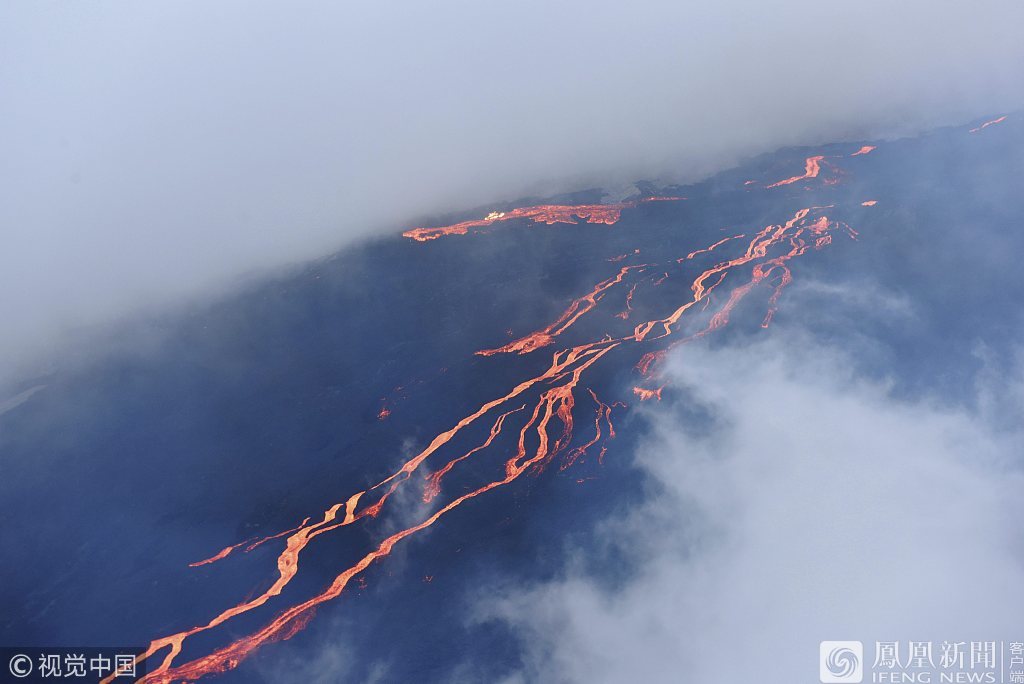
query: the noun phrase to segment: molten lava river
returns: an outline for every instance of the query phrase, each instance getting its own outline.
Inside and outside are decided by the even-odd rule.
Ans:
[[[475,351],[483,359],[509,355],[531,355],[545,359],[539,372],[529,372],[447,425],[379,481],[368,487],[339,492],[337,500],[286,530],[267,536],[233,543],[191,566],[226,563],[263,545],[278,544],[272,582],[262,590],[239,601],[222,606],[192,626],[154,638],[141,658],[154,661],[144,682],[188,681],[235,668],[259,648],[292,637],[314,619],[317,609],[353,590],[370,567],[387,562],[397,547],[471,509],[478,501],[525,478],[543,477],[547,471],[566,471],[590,459],[600,466],[616,437],[616,417],[634,401],[661,401],[664,389],[658,365],[668,351],[710,335],[729,325],[736,309],[750,297],[762,307],[760,326],[770,326],[800,260],[839,241],[856,241],[859,233],[841,217],[856,211],[843,205],[800,206],[769,225],[745,226],[746,230],[703,245],[688,244],[681,254],[649,255],[646,249],[605,258],[606,276],[565,303],[564,310],[551,321],[504,344]],[[446,226],[408,229],[406,239],[426,243],[474,234],[486,240],[485,230],[504,222],[511,231],[530,223],[597,224],[612,230],[624,213],[646,204],[687,202],[680,197],[649,197],[615,204],[542,205],[517,208]],[[338,568],[318,592],[292,604],[280,605],[282,592],[304,569],[304,558],[310,548],[357,529],[408,497],[410,491],[422,501],[422,515],[372,541],[361,556]],[[636,378],[628,396],[603,397],[589,384],[591,375],[604,365],[632,365]],[[817,155],[806,158],[804,173],[765,184],[763,192],[776,192],[803,182],[829,182],[822,172],[839,169],[840,159]],[[256,628],[239,634],[230,628],[236,619],[268,604],[279,604],[274,615]],[[206,653],[181,656],[191,641],[217,629],[234,637]],[[600,319],[600,335],[573,335],[581,320]],[[449,477],[472,466],[473,484],[449,487]],[[487,427],[483,439],[471,429],[479,423]],[[669,295],[666,282],[684,283]],[[377,416],[382,420],[391,418],[386,406]],[[860,156],[872,148],[864,147],[848,155]],[[601,232],[589,238],[601,241]]]

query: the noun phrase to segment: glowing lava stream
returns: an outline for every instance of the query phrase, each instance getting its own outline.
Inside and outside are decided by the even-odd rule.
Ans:
[[[262,629],[210,654],[174,668],[170,667],[187,637],[211,627],[242,611],[242,607],[265,598],[261,597],[223,613],[205,627],[199,627],[154,641],[138,660],[146,659],[165,647],[171,648],[160,666],[140,681],[147,682],[191,681],[203,676],[234,668],[245,657],[264,643],[289,638],[312,617],[311,611],[318,605],[339,596],[351,579],[364,570],[374,561],[389,554],[397,542],[430,526],[444,515],[468,500],[513,481],[530,468],[547,462],[568,446],[573,427],[572,410],[574,403],[573,389],[577,386],[584,371],[620,343],[611,342],[598,349],[592,345],[583,345],[574,359],[587,359],[571,371],[562,372],[554,377],[560,379],[568,377],[565,383],[542,392],[529,420],[520,431],[519,450],[505,463],[505,476],[458,497],[421,522],[391,535],[355,564],[338,575],[328,588],[319,594],[284,611]],[[321,526],[332,519],[341,505],[337,504],[328,511],[323,522],[311,527],[307,538],[337,526]],[[555,416],[563,423],[562,435],[552,442],[546,429]],[[526,436],[531,427],[535,429],[539,444],[531,457],[527,455]],[[362,492],[349,499],[353,507]],[[558,353],[552,367],[566,368],[558,363]],[[291,562],[290,567],[297,571],[297,564]],[[599,403],[601,408],[610,411],[607,406]],[[351,506],[345,520],[351,517]]]
[[[442,469],[435,472],[427,477],[427,483],[424,488],[423,499],[424,503],[429,503],[441,492],[441,480],[456,464],[489,447],[501,432],[505,420],[510,414],[526,409],[526,403],[518,408],[508,411],[500,415],[492,427],[488,437],[484,443],[470,450],[463,455],[448,462]]]
[[[677,263],[681,263],[685,261],[690,260],[700,254],[708,253],[714,250],[718,247],[731,240],[737,239],[741,239],[746,236],[743,234],[739,234],[734,236],[724,238],[706,248],[699,249],[691,252],[685,257],[677,259]]]
[[[571,375],[573,379],[567,397],[562,387],[544,392],[531,420],[535,421],[540,407],[546,400],[550,405],[559,402],[558,417],[567,423],[566,433],[571,435],[572,388],[578,381],[579,374],[620,343],[608,340],[597,343],[586,344],[553,354],[551,366],[542,374],[521,383],[505,396],[487,403],[433,440],[430,445],[391,476],[367,490],[352,495],[345,503],[345,516],[341,522],[334,522],[343,504],[336,504],[326,510],[322,520],[309,526],[303,525],[287,539],[287,546],[278,559],[278,577],[268,589],[258,596],[225,610],[205,624],[153,641],[138,660],[146,659],[165,648],[170,648],[161,665],[142,681],[175,681],[190,678],[169,669],[188,637],[215,627],[236,616],[259,607],[281,592],[298,571],[298,556],[314,537],[367,517],[375,517],[391,494],[416,470],[423,461],[453,438],[457,433],[493,408],[521,394],[531,387],[545,380],[556,381]],[[357,513],[356,508],[364,494],[390,483],[390,485],[377,501]],[[550,421],[550,415],[546,415],[537,430],[540,435]],[[541,445],[547,445],[547,434],[541,434]],[[221,672],[223,668],[197,674],[193,679],[206,673]],[[448,505],[438,513],[445,512],[455,506]],[[475,493],[461,498],[472,498]]]
[[[629,316],[629,314],[632,309],[632,302],[638,283],[634,283],[628,292],[625,301],[625,308],[614,316],[625,321]]]
[[[969,133],[976,133],[981,131],[990,126],[1003,122],[1008,116],[1003,115],[993,120],[987,121],[983,123],[974,129],[970,129]]]
[[[424,228],[414,228],[404,232],[402,236],[421,242],[432,240],[449,235],[466,235],[471,229],[489,226],[495,223],[515,219],[529,219],[536,223],[544,223],[550,225],[557,223],[577,224],[577,218],[582,219],[589,223],[611,225],[619,221],[623,209],[633,208],[642,203],[658,201],[680,201],[686,198],[674,197],[646,197],[638,200],[609,204],[569,205],[542,205],[513,209],[506,212],[492,212],[482,219],[470,220],[447,226]]]
[[[577,447],[565,457],[564,461],[559,470],[563,471],[575,464],[589,449],[602,439],[602,419],[606,422],[608,431],[606,439],[614,439],[615,431],[611,418],[611,412],[612,406],[602,403],[592,389],[587,389],[597,407],[595,422],[595,436],[586,443]],[[607,446],[602,446],[598,456],[598,463],[601,464],[607,451]],[[616,404],[624,407],[624,404]]]
[[[556,337],[573,325],[580,317],[595,307],[597,303],[608,289],[617,284],[622,282],[623,278],[632,270],[643,270],[647,265],[623,266],[617,275],[598,283],[591,292],[573,301],[557,320],[545,328],[509,343],[499,348],[477,351],[476,354],[483,356],[490,356],[501,353],[509,353],[526,354],[536,349],[550,345]]]
[[[723,280],[729,270],[766,256],[769,248],[783,240],[789,231],[806,218],[811,209],[801,209],[788,221],[782,226],[770,225],[758,233],[749,244],[745,253],[737,258],[721,262],[700,274],[693,282],[691,289],[694,295],[692,300],[683,304],[666,318],[647,322],[636,327],[633,336],[638,340],[644,340],[656,326],[660,325],[663,331],[656,339],[670,335],[673,327],[687,310],[710,294]],[[644,373],[649,368],[650,362],[641,367]],[[708,284],[715,276],[719,276],[717,280]],[[794,237],[799,238],[799,233]]]
[[[718,263],[698,274],[689,287],[694,296],[665,317],[637,324],[630,333],[614,339],[611,335],[554,352],[547,370],[521,382],[504,395],[487,402],[435,437],[426,447],[383,481],[327,508],[320,519],[310,524],[308,520],[290,533],[277,560],[278,576],[264,593],[225,609],[207,623],[152,641],[139,660],[150,659],[166,648],[164,659],[143,681],[152,682],[188,681],[233,668],[261,645],[292,636],[308,622],[317,606],[340,595],[351,580],[380,558],[386,557],[397,543],[428,527],[466,501],[513,482],[528,470],[539,471],[563,452],[565,469],[601,440],[614,437],[610,407],[589,390],[596,405],[595,438],[566,454],[574,436],[575,392],[584,373],[613,350],[635,344],[647,344],[673,334],[683,314],[698,302],[709,303],[709,294],[742,267],[751,266],[750,280],[736,286],[704,328],[674,343],[689,342],[728,324],[732,309],[760,284],[774,281],[763,326],[769,325],[783,290],[793,278],[787,263],[811,249],[828,246],[834,229],[845,228],[852,239],[857,234],[850,227],[821,215],[811,219],[812,209],[801,209],[782,225],[769,225],[756,234],[741,255]],[[425,461],[455,439],[463,429],[500,406],[506,410],[496,418],[486,442],[455,457],[425,477],[423,496],[428,502],[443,493],[442,480],[460,463],[486,451],[501,433],[510,418],[532,404],[526,422],[521,426],[515,455],[505,461],[503,475],[447,502],[420,522],[390,535],[353,565],[340,572],[325,590],[280,612],[262,628],[208,654],[174,667],[174,663],[188,637],[216,627],[277,597],[298,571],[299,555],[314,538],[367,517],[377,516],[388,499]],[[619,274],[599,283],[586,295],[575,300],[556,322],[543,329],[549,339],[565,332],[582,315],[595,309],[607,289],[622,282],[631,269],[642,270],[647,265],[622,267]],[[638,366],[645,374],[667,349],[646,353]],[[535,387],[540,394],[511,411],[509,403]],[[525,354],[544,345],[523,345],[515,351]],[[228,555],[229,549],[200,564]],[[770,257],[776,246],[786,250]],[[707,251],[726,242],[735,236],[712,245]],[[287,535],[287,531],[259,542]],[[527,448],[527,437],[537,445]],[[561,425],[552,436],[548,430]]]
[[[805,172],[801,175],[792,177],[767,185],[766,188],[773,188],[794,183],[806,179],[816,178],[820,172],[821,162],[825,159],[824,155],[808,157],[805,161]]]
[[[807,179],[817,178],[820,173],[822,165],[825,159],[825,155],[815,155],[805,159],[805,170],[803,174],[778,181],[768,185],[764,188],[769,189],[795,183]],[[875,146],[865,145],[850,155],[851,157],[865,155],[878,148]],[[828,185],[837,183],[839,179],[829,179],[824,182]]]
[[[792,277],[786,262],[805,253],[810,248],[802,236],[807,230],[813,235],[815,249],[820,249],[831,243],[831,235],[825,232],[833,228],[845,228],[850,238],[855,240],[858,233],[843,222],[830,222],[824,215],[809,225],[805,220],[811,209],[800,209],[791,219],[781,226],[768,226],[756,235],[742,256],[719,264],[699,275],[693,284],[694,299],[686,303],[665,319],[650,322],[636,328],[634,335],[639,340],[645,339],[650,330],[660,323],[665,331],[653,340],[671,334],[671,328],[686,310],[708,295],[724,279],[727,269],[766,257],[768,248],[786,239],[791,246],[790,251],[782,256],[754,265],[750,282],[735,288],[721,310],[714,314],[705,328],[661,350],[644,354],[636,368],[643,374],[648,374],[652,366],[664,357],[667,351],[679,344],[689,342],[727,325],[731,311],[754,287],[762,282],[777,268],[782,270],[782,275],[769,300],[769,307],[761,327],[768,327],[774,316],[777,304],[783,290],[791,281]],[[716,273],[721,273],[721,278],[706,289],[704,283]]]
[[[653,398],[660,402],[662,398],[662,392],[665,386],[662,386],[652,390],[639,387],[633,387],[633,392],[642,402]]]
[[[226,547],[213,556],[203,560],[189,564],[189,567],[197,567],[215,562],[224,558],[237,549],[245,546],[244,552],[247,553],[267,542],[295,532],[303,527],[309,522],[310,518],[308,516],[299,526],[267,537],[250,539],[231,546]]]

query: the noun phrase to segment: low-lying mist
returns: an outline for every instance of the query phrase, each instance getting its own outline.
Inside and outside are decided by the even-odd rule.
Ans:
[[[471,3],[465,2],[272,5],[268,3],[9,4],[0,9],[0,112],[2,116],[0,296],[0,375],[59,350],[76,330],[101,325],[131,313],[218,294],[244,277],[326,253],[367,237],[398,232],[412,219],[500,200],[647,178],[692,181],[752,155],[787,145],[899,135],[1022,106],[1023,45],[1018,38],[1024,10],[1017,2],[816,3],[792,0],[782,3]]]

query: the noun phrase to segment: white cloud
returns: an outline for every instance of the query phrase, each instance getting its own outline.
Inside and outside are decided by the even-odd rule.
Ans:
[[[62,330],[113,319],[129,311],[211,293],[247,273],[309,258],[366,236],[394,230],[420,212],[454,210],[521,195],[668,174],[687,179],[732,165],[740,155],[769,151],[781,145],[906,132],[1023,105],[1024,46],[1019,39],[1023,8],[1016,1],[823,3],[801,0],[773,3],[568,2],[469,3],[449,0],[431,3],[212,3],[10,2],[0,7],[0,150],[0,318],[4,323],[0,357],[7,366],[18,356],[48,347]]]
[[[602,581],[573,565],[561,581],[509,591],[501,603],[481,605],[483,616],[509,621],[527,645],[526,680],[582,682],[772,682],[817,681],[818,641],[847,639],[876,640],[953,640],[1020,639],[1020,592],[1024,584],[1024,547],[1018,525],[1024,514],[1021,433],[991,427],[987,415],[969,414],[938,401],[909,403],[892,398],[885,386],[858,381],[847,356],[810,346],[804,337],[788,335],[740,349],[683,349],[671,362],[672,385],[709,409],[712,423],[696,430],[668,405],[648,409],[653,435],[638,448],[637,463],[649,472],[655,487],[647,503],[599,528],[606,542],[617,545],[637,561],[638,573],[622,586]]]

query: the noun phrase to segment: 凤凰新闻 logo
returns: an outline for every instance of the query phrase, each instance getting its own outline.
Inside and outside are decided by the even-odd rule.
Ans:
[[[820,646],[819,675],[821,684],[859,684],[863,679],[863,646],[861,641],[821,641]]]

